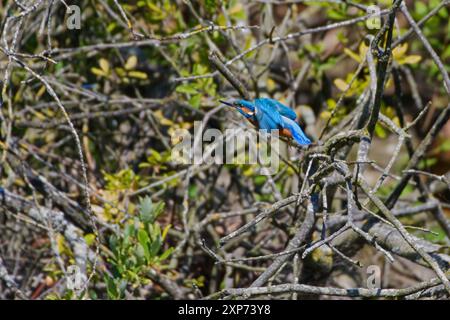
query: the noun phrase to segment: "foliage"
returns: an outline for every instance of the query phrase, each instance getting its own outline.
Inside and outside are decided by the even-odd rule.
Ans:
[[[160,202],[154,205],[148,196],[140,200],[139,211],[138,216],[131,218],[125,222],[121,230],[115,235],[109,236],[109,248],[112,252],[112,256],[109,260],[111,267],[111,275],[105,274],[105,281],[107,285],[108,298],[117,299],[124,298],[124,294],[125,290],[129,285],[136,288],[141,285],[145,285],[151,282],[147,275],[149,268],[156,268],[160,269],[164,268],[163,262],[168,258],[173,250],[171,247],[162,251],[170,225],[167,225],[162,231],[160,225],[156,220],[159,215],[163,212],[164,204]]]

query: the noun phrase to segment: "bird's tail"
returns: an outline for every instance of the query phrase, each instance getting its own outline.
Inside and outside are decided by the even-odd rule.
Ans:
[[[297,143],[301,145],[307,145],[311,144],[311,141],[305,134],[298,124],[294,121],[286,117],[283,117],[284,127],[290,131],[292,135],[292,136]]]

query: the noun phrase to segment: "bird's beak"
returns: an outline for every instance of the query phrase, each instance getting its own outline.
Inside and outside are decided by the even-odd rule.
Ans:
[[[226,105],[231,107],[235,107],[235,105],[229,102],[223,100],[219,100],[220,102]]]

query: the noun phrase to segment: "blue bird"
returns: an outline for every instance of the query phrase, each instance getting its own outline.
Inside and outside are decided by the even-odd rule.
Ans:
[[[245,100],[237,100],[230,102],[220,100],[221,103],[234,108],[259,129],[270,130],[280,130],[280,135],[292,138],[300,145],[307,145],[312,144],[310,140],[305,134],[296,121],[297,115],[293,110],[276,100],[267,98],[259,98],[252,102]]]

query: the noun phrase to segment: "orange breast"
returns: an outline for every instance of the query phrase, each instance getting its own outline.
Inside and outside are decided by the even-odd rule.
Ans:
[[[242,107],[241,110],[247,114],[251,114],[253,112],[251,110],[245,107]]]
[[[291,133],[288,129],[284,128],[285,129],[280,130],[280,135],[283,136],[284,136],[292,138],[292,134]]]

